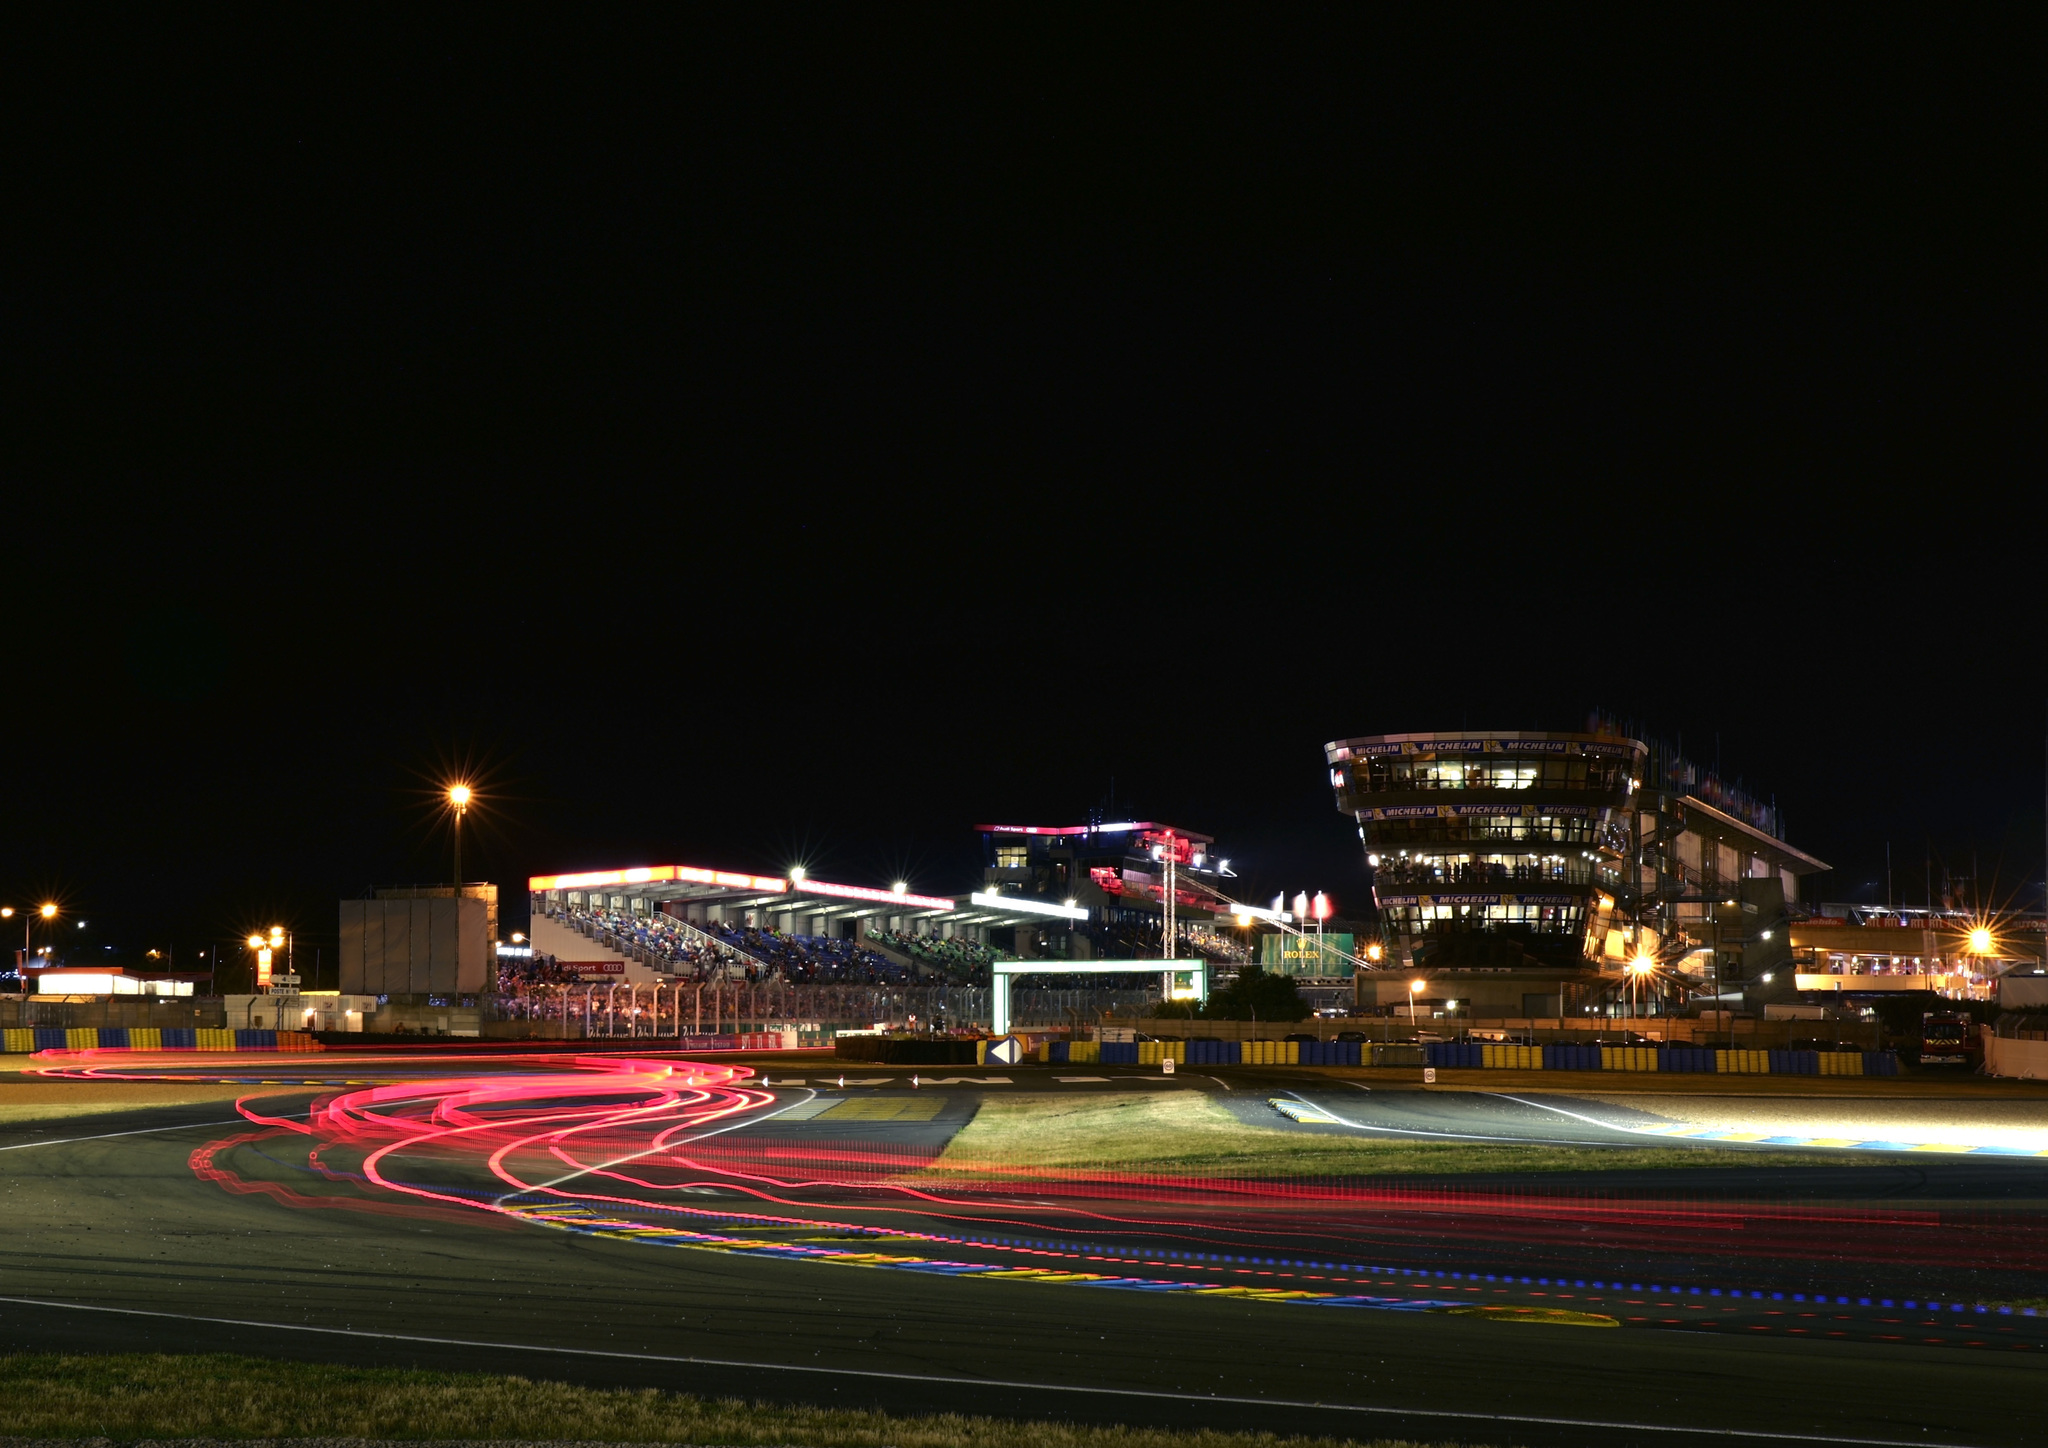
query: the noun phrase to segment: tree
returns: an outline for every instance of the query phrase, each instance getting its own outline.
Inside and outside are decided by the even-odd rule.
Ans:
[[[1300,996],[1296,982],[1292,977],[1265,972],[1260,965],[1253,963],[1243,967],[1229,984],[1211,994],[1202,1011],[1204,1017],[1215,1019],[1275,1021],[1300,1021],[1310,1014],[1309,1006]]]

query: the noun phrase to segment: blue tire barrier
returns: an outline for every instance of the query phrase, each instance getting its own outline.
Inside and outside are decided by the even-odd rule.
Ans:
[[[267,1029],[237,1029],[234,1033],[235,1048],[240,1050],[276,1049],[276,1031]]]
[[[130,1043],[127,1028],[121,1027],[97,1027],[98,1045],[102,1048],[127,1048]]]
[[[1863,1053],[1864,1075],[1898,1076],[1899,1072],[1899,1063],[1896,1053],[1892,1051],[1874,1051]]]
[[[1052,1064],[1070,1064],[1069,1041],[1056,1040],[1048,1043],[1048,1061]]]
[[[1565,1044],[1552,1044],[1543,1047],[1543,1064],[1545,1069],[1556,1070],[1597,1070],[1601,1069],[1600,1048],[1596,1046]]]
[[[164,1049],[196,1049],[196,1028],[162,1028],[162,1045]]]
[[[54,1028],[38,1027],[33,1029],[35,1051],[67,1049],[67,1032],[62,1028]]]
[[[1667,1046],[1658,1051],[1658,1068],[1660,1072],[1699,1073],[1713,1073],[1717,1070],[1715,1049],[1690,1046]]]
[[[1187,1063],[1217,1066],[1242,1064],[1242,1054],[1241,1043],[1234,1041],[1195,1039],[1187,1043],[1188,1052]]]
[[[1138,1065],[1138,1044],[1134,1042],[1103,1042],[1100,1049],[1100,1063],[1104,1065]]]
[[[1361,1042],[1312,1042],[1301,1044],[1299,1060],[1301,1064],[1324,1066],[1359,1066],[1362,1062]]]
[[[1483,1048],[1479,1043],[1431,1043],[1426,1046],[1426,1063],[1433,1067],[1462,1068],[1479,1068],[1483,1066]]]
[[[1816,1075],[1820,1074],[1819,1052],[1804,1050],[1773,1050],[1767,1051],[1770,1074],[1787,1074]]]

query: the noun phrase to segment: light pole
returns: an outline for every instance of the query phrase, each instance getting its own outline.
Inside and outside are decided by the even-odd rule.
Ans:
[[[46,902],[32,912],[23,912],[24,934],[24,944],[17,973],[18,991],[27,991],[26,970],[32,949],[31,931],[34,920],[39,918],[45,921],[53,921],[59,913],[59,907],[53,902]],[[17,913],[13,906],[0,907],[0,919],[11,918]]]
[[[1417,1031],[1417,999],[1424,986],[1424,982],[1418,979],[1409,983],[1411,1023],[1411,1031]]]
[[[472,798],[472,791],[466,784],[458,783],[448,788],[446,798],[454,814],[454,850],[455,884],[458,896],[463,882],[461,859],[461,829],[464,816]]]

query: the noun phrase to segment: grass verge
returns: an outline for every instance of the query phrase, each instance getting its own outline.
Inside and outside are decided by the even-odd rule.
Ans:
[[[47,1080],[30,1077],[18,1077],[0,1084],[0,1123],[15,1123],[112,1114],[162,1107],[214,1103],[228,1106],[239,1097],[254,1094],[259,1090],[246,1085],[169,1082],[118,1082]]]
[[[0,1357],[0,1437],[147,1439],[350,1439],[676,1443],[707,1445],[791,1445],[795,1448],[1184,1448],[1339,1448],[1340,1441],[1243,1433],[1084,1426],[949,1415],[922,1417],[709,1399],[652,1390],[594,1389],[515,1377],[279,1362],[226,1355],[137,1355],[94,1356],[23,1355]],[[1375,1439],[1373,1448],[1417,1448]]]
[[[1730,1150],[1707,1147],[1587,1147],[1422,1141],[1331,1131],[1310,1133],[1246,1124],[1210,1095],[1192,1090],[1155,1089],[1147,1093],[1024,1093],[987,1097],[970,1123],[958,1133],[928,1170],[946,1180],[983,1173],[1009,1176],[1018,1171],[1140,1171],[1300,1175],[1433,1175],[1847,1164],[1871,1164],[1848,1153]]]

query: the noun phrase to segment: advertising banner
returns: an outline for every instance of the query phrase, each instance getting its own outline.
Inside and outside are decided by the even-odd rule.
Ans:
[[[1316,937],[1287,935],[1278,933],[1261,935],[1261,966],[1274,973],[1306,977],[1351,975],[1353,967],[1344,955],[1354,954],[1354,935],[1348,932],[1331,932],[1322,935],[1320,948]]]

